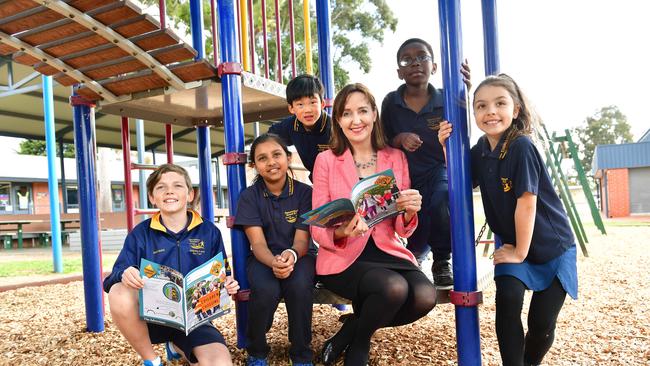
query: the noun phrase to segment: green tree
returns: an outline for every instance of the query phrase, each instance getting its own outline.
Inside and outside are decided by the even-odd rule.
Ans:
[[[382,43],[385,31],[396,31],[397,20],[385,0],[331,0],[331,17],[335,88],[338,89],[348,83],[349,79],[348,71],[353,68],[360,69],[366,73],[370,71],[372,64],[369,54],[370,42]],[[304,23],[302,13],[303,1],[280,0],[281,39],[283,66],[282,78],[284,82],[291,78],[290,43],[289,31],[288,6],[293,3],[296,64],[298,73],[306,72],[304,32]],[[274,1],[266,0],[267,36],[269,60],[269,79],[277,80],[277,53],[275,11]],[[263,37],[261,1],[254,1],[253,20],[255,38],[256,70],[264,69]],[[190,16],[188,0],[166,0],[167,13],[177,29],[180,24],[184,24],[189,33]],[[311,8],[312,60],[314,72],[318,74],[317,29],[315,10]],[[211,25],[209,2],[204,1],[204,29],[209,30]],[[212,36],[208,35],[206,41],[206,57],[212,59]],[[148,5],[157,5],[159,0],[141,0]]]
[[[602,108],[592,116],[586,118],[584,125],[573,130],[578,134],[581,146],[580,151],[582,155],[581,161],[583,166],[587,172],[591,171],[593,157],[596,145],[628,143],[632,141],[632,135],[630,131],[631,128],[627,121],[627,117],[621,112],[617,106],[607,106]]]
[[[25,140],[21,142],[20,141],[18,154],[25,155],[29,155],[46,156],[46,142],[41,140]],[[75,150],[74,145],[70,144],[64,144],[64,157],[69,158],[75,158]],[[58,143],[56,149],[57,150],[56,154],[60,157],[60,151]]]

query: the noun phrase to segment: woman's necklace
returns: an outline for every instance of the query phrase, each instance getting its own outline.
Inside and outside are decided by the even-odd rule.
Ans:
[[[361,170],[366,169],[372,167],[374,167],[377,161],[377,153],[375,152],[367,162],[357,162],[355,158],[355,164],[357,168]]]

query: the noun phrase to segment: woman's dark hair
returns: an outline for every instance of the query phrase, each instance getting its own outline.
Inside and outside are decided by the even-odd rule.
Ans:
[[[386,145],[382,127],[379,118],[379,114],[374,96],[364,84],[356,83],[347,85],[339,91],[335,98],[333,106],[333,122],[331,125],[331,132],[330,147],[335,155],[339,156],[344,153],[348,147],[352,151],[352,146],[342,130],[338,122],[343,115],[348,98],[353,93],[357,92],[361,93],[365,96],[374,112],[378,115],[374,123],[371,138],[372,147],[376,151],[383,149]]]
[[[504,132],[507,137],[502,150],[504,155],[507,150],[509,144],[516,138],[524,135],[534,137],[533,134],[537,127],[541,122],[528,100],[514,79],[506,74],[503,73],[489,76],[478,85],[474,92],[474,99],[477,93],[482,87],[489,86],[501,87],[507,91],[513,100],[515,106],[519,107],[518,116],[514,118],[510,127]]]
[[[419,43],[425,46],[428,51],[429,52],[432,59],[432,62],[434,62],[434,55],[433,50],[430,44],[427,42],[419,38],[410,38],[403,42],[401,46],[398,49],[397,54],[396,52],[397,61],[398,65],[399,65],[401,54],[404,48],[405,48],[411,44],[415,43]]]
[[[282,150],[286,153],[287,157],[289,157],[293,154],[289,150],[283,138],[275,134],[271,133],[265,133],[258,136],[253,142],[250,149],[249,156],[249,165],[254,167],[255,159],[255,152],[258,145],[262,143],[269,142],[274,142],[281,146]],[[253,182],[256,182],[260,178],[259,174],[254,178]],[[289,167],[292,176],[294,176],[293,170]]]

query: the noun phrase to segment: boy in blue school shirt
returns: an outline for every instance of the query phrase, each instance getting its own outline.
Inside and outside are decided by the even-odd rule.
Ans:
[[[433,254],[432,274],[436,286],[452,286],[453,277],[449,261],[451,256],[451,241],[449,215],[448,182],[444,156],[437,135],[438,125],[443,120],[444,103],[442,90],[436,88],[429,83],[429,77],[437,71],[437,65],[433,62],[433,49],[425,40],[412,38],[405,41],[397,50],[398,77],[406,82],[395,91],[389,93],[383,100],[381,112],[381,119],[387,139],[391,145],[404,151],[407,158],[412,188],[417,189],[423,198],[418,227],[408,241],[408,249],[417,257],[419,264],[425,259],[430,249]],[[465,62],[460,70],[469,89],[469,68]]]
[[[294,145],[303,164],[310,173],[309,177],[311,181],[316,156],[329,148],[331,118],[323,109],[324,88],[320,80],[313,75],[303,74],[291,80],[286,86],[286,98],[289,111],[292,115],[279,122],[274,124],[269,128],[268,132],[282,137],[288,146]]]
[[[138,291],[144,287],[144,281],[140,274],[139,266],[142,258],[176,269],[185,275],[190,271],[220,253],[227,259],[220,231],[212,222],[202,219],[198,213],[187,208],[194,198],[191,181],[184,168],[171,164],[163,164],[147,178],[147,191],[149,199],[161,211],[150,218],[138,224],[128,235],[111,273],[104,281],[103,286],[108,295],[112,318],[116,326],[143,360],[144,366],[161,366],[161,361],[154,351],[152,344],[166,342],[167,361],[184,358],[193,363],[198,362],[202,365],[232,365],[231,357],[222,334],[210,323],[200,326],[187,335],[177,329],[145,322],[139,316]],[[236,293],[239,288],[238,282],[229,277],[225,283],[226,290],[231,295]]]

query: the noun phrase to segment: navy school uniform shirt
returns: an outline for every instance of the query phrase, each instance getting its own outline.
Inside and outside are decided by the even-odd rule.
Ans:
[[[223,253],[224,258],[227,257],[219,229],[211,222],[203,219],[196,211],[188,210],[188,225],[178,233],[173,233],[166,228],[159,213],[137,225],[127,236],[123,247],[114,265],[112,272],[103,282],[104,290],[108,293],[113,284],[121,282],[122,273],[129,267],[139,268],[141,258],[171,267],[179,271],[184,275],[193,269],[205,262],[219,253]]]
[[[311,210],[312,188],[288,176],[281,195],[277,196],[268,191],[262,177],[258,178],[254,184],[242,192],[239,199],[235,220],[235,226],[260,226],[263,230],[268,247],[274,256],[293,246],[295,231],[300,230],[309,231],[308,225],[303,224],[303,219],[299,216]],[[316,248],[311,239],[309,253],[315,254]]]
[[[311,130],[307,130],[302,123],[298,120],[296,116],[292,115],[279,122],[274,124],[269,128],[268,132],[281,136],[287,145],[294,145],[304,166],[310,173],[309,177],[311,181],[316,156],[321,152],[329,149],[329,143],[331,132],[331,118],[327,113],[323,111],[320,117],[314,125]]]
[[[407,84],[403,84],[397,90],[387,94],[382,103],[381,118],[386,136],[390,142],[398,134],[408,132],[417,134],[423,142],[418,150],[410,152],[399,147],[405,154],[407,158],[412,187],[419,190],[432,180],[433,168],[445,163],[442,147],[438,141],[438,132],[439,124],[443,119],[443,109],[444,103],[442,90],[434,88],[430,83],[428,86],[430,99],[420,112],[416,113],[406,105],[403,95]]]
[[[482,199],[487,221],[492,231],[501,237],[503,243],[516,244],[516,237],[514,216],[517,201],[526,191],[537,196],[535,223],[529,253],[526,259],[533,263],[544,263],[563,254],[567,249],[575,245],[574,238],[564,209],[551,181],[540,154],[530,138],[526,136],[519,136],[511,142],[503,159],[499,158],[506,134],[492,152],[486,137],[481,137],[471,151],[472,171],[474,183],[480,185]]]

